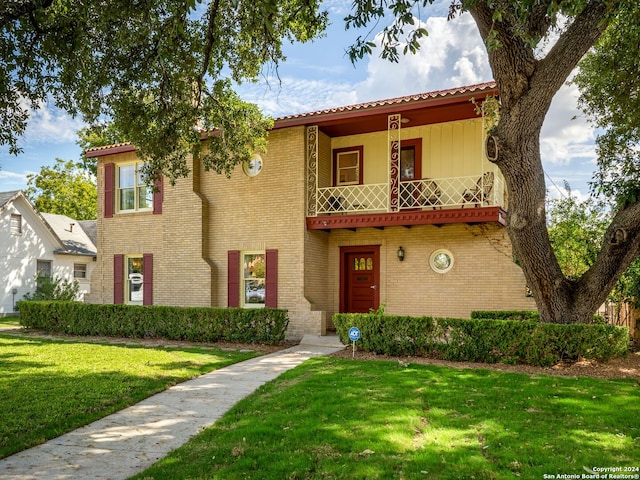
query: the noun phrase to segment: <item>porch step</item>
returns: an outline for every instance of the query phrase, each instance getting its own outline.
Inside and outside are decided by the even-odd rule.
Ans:
[[[300,342],[300,345],[307,345],[322,346],[340,348],[346,347],[340,342],[338,335],[328,335],[324,336],[308,334],[305,334]]]

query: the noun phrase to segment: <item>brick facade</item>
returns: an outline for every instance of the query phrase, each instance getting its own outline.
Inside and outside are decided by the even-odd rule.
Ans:
[[[269,134],[268,152],[263,154],[263,169],[256,177],[248,177],[238,165],[230,179],[203,168],[197,160],[190,162],[191,175],[172,186],[165,182],[161,215],[150,212],[114,214],[112,218],[104,218],[104,164],[135,161],[135,151],[93,155],[98,157],[98,264],[92,276],[93,283],[90,301],[111,304],[114,300],[114,255],[153,254],[153,304],[162,305],[205,306],[228,306],[229,252],[277,250],[277,307],[288,309],[290,320],[288,339],[300,339],[305,333],[325,334],[331,326],[331,316],[340,310],[340,247],[374,245],[380,248],[380,270],[379,299],[389,314],[469,317],[471,310],[536,309],[533,299],[526,296],[526,284],[521,270],[513,261],[511,247],[505,227],[495,223],[398,226],[379,228],[335,229],[328,231],[307,229],[307,150],[305,125],[273,129]],[[318,177],[324,184],[331,173],[331,138],[321,132],[318,137],[319,146]],[[447,249],[454,257],[454,267],[445,274],[434,273],[429,265],[430,254],[436,249]],[[396,256],[399,245],[405,249],[405,260],[400,262]]]

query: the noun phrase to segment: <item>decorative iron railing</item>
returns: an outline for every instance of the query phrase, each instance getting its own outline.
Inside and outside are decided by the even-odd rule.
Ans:
[[[472,206],[505,206],[504,185],[502,179],[489,172],[481,176],[448,177],[444,178],[403,181],[399,182],[399,193],[398,208],[402,210],[425,209],[433,209]],[[318,188],[316,198],[316,215],[322,215],[338,213],[363,213],[386,212],[390,211],[389,183],[373,184]]]

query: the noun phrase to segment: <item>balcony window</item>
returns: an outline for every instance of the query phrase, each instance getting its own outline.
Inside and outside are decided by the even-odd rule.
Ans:
[[[355,185],[362,184],[363,180],[362,164],[363,160],[363,146],[358,146],[354,147],[344,148],[334,150],[334,186]]]
[[[421,153],[422,139],[418,138],[419,139],[404,140],[401,142],[400,157],[400,181],[406,181],[417,180],[421,178],[421,167],[422,155]]]

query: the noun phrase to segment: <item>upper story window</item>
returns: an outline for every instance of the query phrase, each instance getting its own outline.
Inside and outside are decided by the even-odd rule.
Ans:
[[[119,212],[152,210],[153,206],[153,187],[145,183],[143,178],[142,169],[144,163],[140,162],[117,165],[117,176],[116,178],[117,192],[116,204]]]
[[[400,155],[400,180],[403,181],[421,180],[422,139],[412,139],[410,140],[404,140],[401,142]]]
[[[336,149],[333,151],[334,163],[334,186],[351,185],[363,184],[363,146],[352,147]]]
[[[22,233],[22,216],[19,214],[11,214],[10,221],[10,233],[13,235],[21,235]]]

